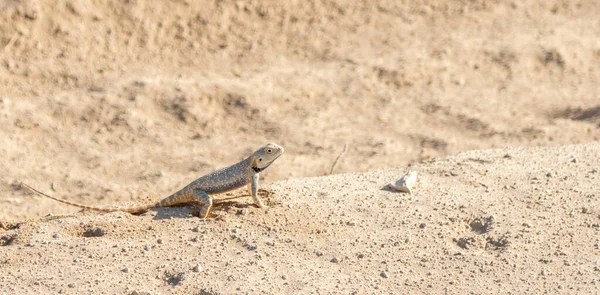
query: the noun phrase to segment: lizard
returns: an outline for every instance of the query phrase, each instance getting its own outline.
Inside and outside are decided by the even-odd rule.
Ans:
[[[155,203],[147,205],[132,207],[123,207],[111,208],[90,206],[69,201],[46,194],[22,182],[20,184],[39,195],[63,203],[88,210],[103,212],[111,212],[120,211],[134,214],[138,214],[146,211],[151,208],[168,207],[191,202],[204,205],[200,208],[199,217],[205,219],[208,215],[209,211],[213,204],[212,199],[210,195],[230,191],[247,185],[249,195],[253,198],[254,204],[260,208],[267,208],[258,196],[258,189],[259,173],[266,169],[278,158],[283,154],[284,148],[274,143],[269,143],[255,151],[253,154],[237,163],[202,176],[171,195]]]

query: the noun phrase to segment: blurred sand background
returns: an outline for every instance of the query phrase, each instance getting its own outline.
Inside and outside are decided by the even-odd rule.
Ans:
[[[514,183],[523,183],[527,192],[555,171],[582,182],[561,185],[586,188],[557,198],[539,212],[555,212],[558,219],[586,207],[585,219],[572,224],[545,223],[544,226],[574,226],[587,221],[591,228],[584,247],[573,241],[572,264],[600,253],[591,246],[598,235],[598,173],[591,172],[598,163],[598,145],[567,146],[600,139],[600,2],[594,1],[0,1],[0,293],[191,293],[191,289],[226,293],[396,293],[406,291],[442,294],[445,286],[404,285],[408,273],[393,273],[393,280],[381,277],[381,262],[372,261],[353,271],[362,274],[353,279],[374,277],[385,285],[338,277],[337,283],[318,285],[271,280],[271,275],[297,277],[303,282],[319,283],[325,273],[302,271],[302,264],[329,269],[331,256],[323,264],[308,263],[298,245],[321,245],[324,248],[357,238],[350,231],[323,240],[300,236],[278,252],[292,255],[260,268],[269,283],[253,290],[229,284],[228,277],[211,275],[209,270],[200,281],[162,284],[163,269],[148,289],[140,285],[133,291],[124,287],[131,283],[154,278],[153,268],[134,268],[148,257],[129,261],[131,273],[139,275],[117,283],[78,283],[69,287],[67,281],[49,272],[44,279],[25,278],[15,274],[42,262],[17,262],[23,248],[52,265],[52,257],[73,264],[72,255],[52,243],[76,245],[97,241],[89,259],[102,266],[114,245],[101,240],[108,237],[121,245],[131,231],[153,227],[164,239],[175,238],[197,218],[173,218],[170,226],[157,225],[151,215],[135,217],[126,214],[90,215],[77,209],[37,197],[21,188],[19,182],[24,181],[53,195],[88,204],[137,203],[151,196],[166,196],[209,171],[237,162],[265,143],[275,142],[285,147],[287,152],[261,176],[266,189],[272,181],[277,193],[267,198],[274,208],[268,212],[249,206],[250,215],[236,215],[238,208],[250,202],[241,198],[214,213],[227,221],[208,223],[205,235],[218,234],[228,240],[230,229],[248,221],[249,232],[260,232],[266,223],[290,235],[304,227],[303,220],[326,218],[314,212],[345,212],[344,223],[376,197],[396,207],[401,196],[378,190],[380,186],[402,175],[407,164],[433,169],[437,160],[431,160],[469,150],[515,148],[503,150],[501,156],[487,151],[477,157],[484,166],[507,154],[521,152],[521,166],[495,165],[498,174],[518,176],[512,184],[486,175],[479,183],[510,189]],[[524,205],[532,197],[528,192],[493,210],[472,200],[496,200],[506,197],[491,190],[473,192],[462,205],[466,207],[448,207],[459,219],[479,220],[512,212],[520,216],[532,214]],[[84,226],[97,220],[114,231],[103,238],[61,234],[56,238],[39,238],[50,249],[26,248],[36,234],[64,231],[60,221],[38,221],[43,216],[76,213],[66,223]],[[447,293],[523,293],[526,289],[514,289],[530,277],[530,271],[505,278],[504,287],[468,290],[467,273],[458,275],[453,286],[442,276],[448,272],[438,268],[431,282],[444,282]],[[405,256],[410,249],[430,249],[440,241],[412,238],[413,247],[396,248],[391,252],[416,278],[424,275],[411,267],[430,260]],[[420,213],[443,226],[447,217],[437,217],[438,203],[452,201],[434,188],[420,192],[428,196]],[[553,271],[580,288],[582,283],[576,277],[598,279],[598,260],[567,274],[560,259]],[[356,187],[367,171],[392,168],[365,187]],[[310,190],[318,183],[340,182],[329,187],[330,199],[313,202],[323,195]],[[354,173],[330,178],[298,179],[326,175],[346,144],[348,149],[336,166],[334,173]],[[401,208],[368,211],[392,218],[415,204],[401,202]],[[529,291],[577,292],[565,285],[538,285]],[[64,277],[102,277],[89,265]],[[390,237],[395,234],[364,217],[363,225]],[[236,255],[205,259],[226,269]],[[292,199],[309,207],[300,213],[288,206]],[[440,191],[452,191],[457,182],[437,183]],[[491,271],[505,258],[490,253]],[[438,263],[459,250],[436,252]],[[447,246],[463,249],[452,240],[462,236],[445,235]],[[467,169],[461,175],[476,173],[477,169],[458,165],[448,171]],[[165,215],[186,216],[184,209],[167,209]],[[371,248],[355,241],[352,254]],[[133,236],[141,248],[148,236]],[[527,254],[527,247],[510,249],[519,255]],[[474,245],[486,245],[475,232]],[[165,264],[164,257],[153,257],[153,263]],[[554,147],[549,149],[522,150],[521,147]],[[400,232],[413,225],[396,223]],[[487,286],[495,286],[492,281],[474,280]],[[594,292],[594,283],[579,291]],[[304,190],[293,181],[307,181]],[[348,194],[364,194],[347,201]],[[281,225],[283,215],[292,225]],[[555,227],[557,235],[570,235]],[[539,187],[540,190],[555,192],[554,188]],[[535,236],[540,244],[548,237]],[[244,268],[229,271],[242,275]]]

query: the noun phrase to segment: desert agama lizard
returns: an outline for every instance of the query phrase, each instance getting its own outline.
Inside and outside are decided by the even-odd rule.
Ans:
[[[70,205],[89,210],[104,212],[108,212],[121,211],[135,214],[144,212],[151,208],[173,206],[185,203],[195,202],[202,205],[201,209],[199,213],[199,217],[206,218],[213,203],[212,199],[209,195],[230,191],[247,185],[249,194],[251,195],[256,205],[261,208],[267,208],[258,196],[258,187],[259,173],[271,165],[284,152],[284,148],[274,143],[270,143],[260,148],[247,158],[231,166],[212,172],[197,179],[180,190],[169,196],[155,203],[148,205],[134,207],[116,208],[95,207],[76,203],[53,197],[39,191],[24,183],[22,185],[42,196]]]

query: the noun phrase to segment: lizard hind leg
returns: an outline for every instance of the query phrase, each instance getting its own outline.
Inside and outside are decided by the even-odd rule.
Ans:
[[[198,213],[198,217],[203,218],[201,219],[206,219],[211,208],[213,204],[212,198],[204,191],[199,189],[194,189],[193,192],[194,197],[196,202],[203,205]]]

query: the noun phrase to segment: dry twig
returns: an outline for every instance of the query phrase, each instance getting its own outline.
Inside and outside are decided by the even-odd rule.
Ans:
[[[330,170],[329,174],[330,176],[333,172],[335,167],[340,159],[345,153],[347,151],[348,143],[345,143],[343,150],[338,156],[332,165]]]

